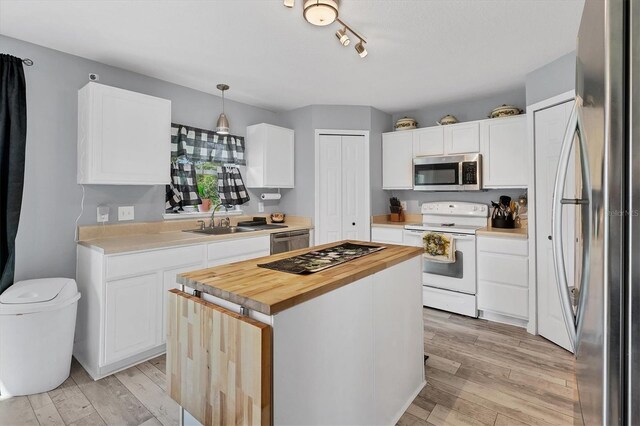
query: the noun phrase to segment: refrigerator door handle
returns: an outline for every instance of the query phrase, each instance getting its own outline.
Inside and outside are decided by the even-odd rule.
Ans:
[[[581,167],[588,167],[586,156],[582,118],[580,109],[581,105],[579,97],[572,109],[567,128],[564,135],[555,182],[552,206],[552,243],[558,293],[560,298],[562,314],[567,328],[571,349],[575,353],[577,344],[579,323],[582,316],[583,306],[588,283],[588,273],[583,273],[581,279],[581,293],[579,299],[577,321],[573,310],[564,259],[564,250],[562,240],[563,231],[562,226],[562,204],[591,204],[590,197],[591,189],[588,174],[584,180],[583,185],[589,195],[587,199],[580,199],[568,200],[563,198],[564,190],[570,158],[575,136],[580,139]],[[584,243],[589,244],[589,235]],[[590,217],[585,219],[590,221]]]

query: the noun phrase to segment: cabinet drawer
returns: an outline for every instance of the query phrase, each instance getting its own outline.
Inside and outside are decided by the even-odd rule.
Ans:
[[[492,237],[479,236],[477,239],[477,247],[478,251],[481,251],[506,254],[524,256],[528,256],[528,240],[524,239]]]
[[[478,291],[477,295],[478,309],[483,310],[488,310],[493,312],[510,316],[520,317],[526,319],[528,318],[528,288],[516,287],[490,281],[479,279],[478,284]]]
[[[528,288],[528,258],[526,257],[491,253],[480,251],[477,254],[477,263],[478,279],[500,283],[507,285],[523,287]]]
[[[270,254],[270,236],[268,235],[258,237],[229,240],[222,241],[208,244],[208,250],[207,259],[210,261],[216,261],[220,259],[235,258],[241,258],[244,256],[251,254],[256,254],[256,257]]]
[[[382,227],[371,227],[371,238],[373,242],[378,242],[396,244],[403,244],[403,229],[401,228],[396,229],[392,228]]]
[[[173,268],[185,265],[189,265],[204,259],[205,252],[205,248],[203,244],[197,245],[163,249],[129,254],[106,256],[105,260],[106,266],[106,276],[107,280],[122,277],[141,274],[147,272],[154,272],[160,270]]]

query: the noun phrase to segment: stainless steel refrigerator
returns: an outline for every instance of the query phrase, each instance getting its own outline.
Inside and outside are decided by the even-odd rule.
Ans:
[[[558,286],[565,321],[576,356],[576,371],[581,410],[585,425],[640,424],[640,286],[640,74],[640,0],[586,0],[578,37],[576,73],[576,102],[563,143],[554,193],[552,236]],[[576,249],[579,264],[577,308],[572,303],[566,279],[562,242],[562,206],[576,204],[580,213],[577,221],[580,231]],[[580,198],[568,199],[562,196],[572,150],[579,165],[577,175],[581,185]]]

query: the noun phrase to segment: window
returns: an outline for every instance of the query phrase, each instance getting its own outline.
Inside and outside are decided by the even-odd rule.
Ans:
[[[229,135],[219,135],[213,131],[194,128],[172,122],[171,133],[171,183],[166,187],[165,200],[165,218],[173,218],[184,215],[206,216],[211,208],[221,202],[226,203],[231,211],[242,212],[238,206],[249,201],[250,197],[245,187],[239,166],[245,165],[244,152],[244,137]]]

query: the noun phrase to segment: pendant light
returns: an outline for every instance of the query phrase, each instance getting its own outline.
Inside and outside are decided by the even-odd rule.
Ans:
[[[219,84],[216,86],[222,93],[222,112],[218,118],[215,131],[221,135],[228,135],[230,131],[229,122],[225,114],[224,103],[224,92],[229,89],[229,86],[225,84]]]

